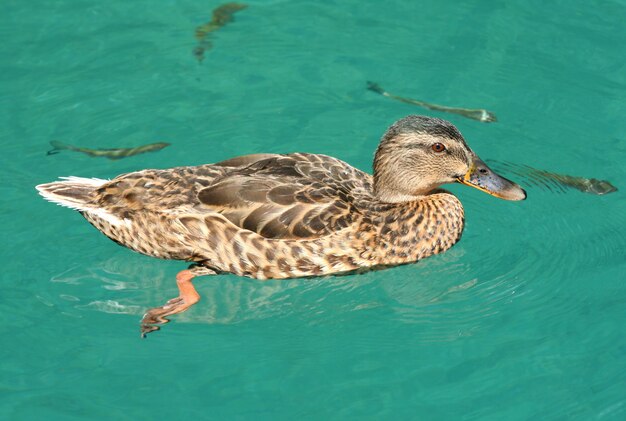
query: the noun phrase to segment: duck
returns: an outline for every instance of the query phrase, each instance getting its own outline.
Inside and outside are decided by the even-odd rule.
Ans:
[[[339,159],[322,154],[300,153],[246,155],[211,164],[160,169],[149,169],[123,174],[109,180],[71,176],[35,187],[45,199],[80,212],[87,221],[116,243],[148,256],[190,262],[190,266],[176,275],[179,296],[146,311],[140,324],[142,336],[159,329],[173,315],[187,310],[201,299],[192,282],[195,277],[225,273],[263,280],[343,274],[411,263],[446,251],[460,240],[464,226],[464,210],[459,198],[440,186],[451,183],[460,183],[505,200],[518,201],[526,198],[526,192],[517,184],[495,173],[470,148],[458,129],[447,120],[417,115],[409,115],[395,122],[385,131],[375,152],[372,175],[360,170]]]

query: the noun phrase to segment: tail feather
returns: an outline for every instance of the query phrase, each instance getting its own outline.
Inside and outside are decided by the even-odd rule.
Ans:
[[[55,182],[37,185],[36,188],[45,199],[63,206],[80,211],[90,211],[94,209],[94,205],[91,203],[94,198],[94,194],[96,189],[109,181],[107,180],[92,178],[72,177],[61,177],[62,181]]]

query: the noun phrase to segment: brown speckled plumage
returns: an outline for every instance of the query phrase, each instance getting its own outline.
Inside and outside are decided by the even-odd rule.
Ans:
[[[218,164],[162,170],[146,170],[117,177],[94,191],[93,201],[125,222],[116,225],[88,212],[82,212],[86,219],[111,239],[138,252],[165,259],[186,260],[201,263],[218,271],[261,279],[298,277],[343,272],[370,266],[408,263],[446,250],[459,240],[463,227],[463,208],[453,195],[443,192],[426,196],[419,201],[396,204],[381,203],[372,195],[371,176],[327,155],[297,154],[265,156],[258,160],[255,155],[240,166]]]
[[[411,262],[445,251],[460,239],[464,224],[464,212],[460,201],[449,192],[432,188],[444,183],[456,181],[471,168],[474,155],[454,126],[442,120],[410,116],[393,125],[384,137],[376,157],[376,193],[372,176],[330,156],[303,153],[247,155],[214,164],[158,170],[145,170],[121,175],[110,181],[71,178],[67,180],[38,186],[39,191],[49,199],[78,210],[98,229],[114,241],[138,252],[160,258],[191,261],[217,272],[225,272],[260,279],[301,277],[336,273]],[[432,142],[445,142],[449,155],[435,155],[430,149]],[[432,182],[428,175],[434,171],[437,178]],[[430,169],[435,164],[444,167],[435,171]],[[426,170],[417,166],[422,159]]]

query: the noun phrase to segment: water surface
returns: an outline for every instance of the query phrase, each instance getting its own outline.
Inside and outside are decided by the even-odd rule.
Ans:
[[[200,65],[193,55],[195,27],[208,21],[218,2],[176,1],[155,2],[6,1],[0,19],[0,84],[0,162],[4,245],[2,253],[0,379],[0,419],[130,420],[154,418],[241,419],[623,419],[626,415],[625,241],[626,71],[624,60],[626,1],[607,1],[595,6],[584,2],[419,2],[253,1],[213,36],[213,47]],[[203,301],[146,340],[140,340],[138,323],[144,310],[176,295],[175,274],[186,265],[142,256],[121,248],[98,233],[78,214],[45,202],[35,192],[34,185],[68,175],[107,178],[129,171],[213,162],[246,153],[306,151],[333,155],[367,171],[379,137],[390,123],[408,114],[428,112],[366,91],[365,80],[373,80],[397,94],[446,105],[494,110],[500,121],[488,125],[453,115],[429,113],[453,121],[481,157],[530,165],[551,171],[610,180],[620,191],[599,197],[573,191],[558,195],[530,185],[525,203],[507,203],[459,185],[450,187],[465,203],[467,223],[463,240],[448,252],[416,264],[357,276],[262,282],[225,275],[197,280]],[[134,146],[161,141],[173,144],[162,151],[114,161],[68,152],[46,157],[50,139],[94,148]]]

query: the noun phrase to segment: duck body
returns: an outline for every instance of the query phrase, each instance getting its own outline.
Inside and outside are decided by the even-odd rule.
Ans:
[[[374,266],[403,264],[445,251],[459,240],[463,227],[463,209],[459,200],[449,192],[439,191],[412,201],[393,203],[382,202],[374,195],[372,177],[342,161],[325,155],[297,153],[284,155],[259,154],[235,158],[221,163],[161,170],[147,170],[125,174],[92,189],[89,204],[100,212],[80,211],[87,220],[115,242],[141,253],[160,258],[193,261],[216,270],[259,279],[302,277],[365,269]]]
[[[183,271],[176,276],[181,296],[145,314],[142,332],[157,330],[153,325],[165,323],[164,317],[185,310],[200,298],[189,282],[195,276],[225,272],[258,279],[276,279],[340,273],[413,262],[449,249],[460,239],[464,225],[464,212],[460,201],[452,194],[438,187],[443,183],[459,182],[508,200],[523,200],[526,194],[519,186],[494,174],[469,148],[456,128],[447,121],[418,116],[409,116],[393,124],[384,135],[375,155],[373,176],[330,156],[304,153],[248,155],[213,164],[133,172],[108,180],[69,177],[64,180],[36,186],[46,199],[77,210],[95,227],[117,243],[144,254],[160,258],[194,262],[199,269]]]

